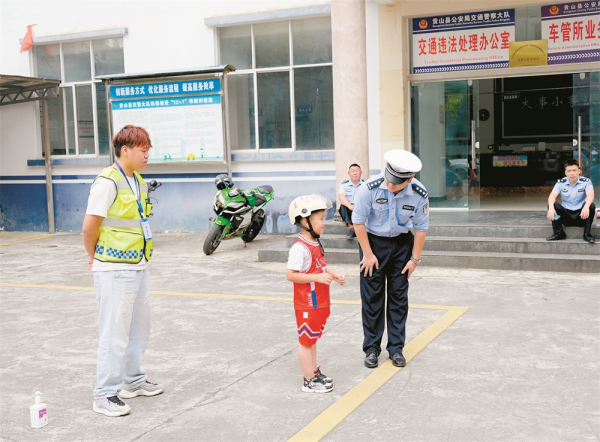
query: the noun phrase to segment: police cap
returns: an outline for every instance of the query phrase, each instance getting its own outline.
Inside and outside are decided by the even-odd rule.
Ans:
[[[422,169],[422,164],[419,158],[411,152],[400,149],[396,149],[387,152],[383,155],[386,162],[385,178],[392,184],[400,184],[413,176]]]

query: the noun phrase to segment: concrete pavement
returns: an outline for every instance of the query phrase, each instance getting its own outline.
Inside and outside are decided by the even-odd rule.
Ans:
[[[285,278],[285,263],[257,263],[257,249],[285,241],[281,236],[260,236],[245,248],[241,240],[225,241],[210,258],[202,255],[203,234],[155,234],[156,251],[151,267],[153,295],[153,329],[144,364],[152,381],[167,384],[167,391],[158,397],[127,400],[133,413],[123,418],[107,418],[91,411],[96,359],[97,315],[92,280],[79,234],[12,236],[3,231],[0,235],[0,441],[285,441],[297,434],[306,441],[310,431],[325,432],[324,441],[593,441],[600,435],[600,301],[600,275],[584,274],[419,268],[411,279],[408,339],[416,353],[405,369],[392,371],[384,350],[376,372],[363,366],[358,269],[353,265],[331,266],[348,277],[346,286],[332,285],[332,314],[318,349],[324,372],[336,379],[333,393],[314,396],[300,392],[301,376],[296,357],[297,343],[291,285]],[[49,410],[49,425],[39,430],[29,429],[29,409],[36,390],[42,391]],[[445,307],[469,307],[451,323],[440,326],[446,311]]]

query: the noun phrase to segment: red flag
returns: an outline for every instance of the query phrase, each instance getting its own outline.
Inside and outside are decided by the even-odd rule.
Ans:
[[[33,40],[31,28],[37,24],[33,24],[35,25],[28,25],[27,27],[27,31],[24,38],[23,39],[20,52],[21,53],[28,51],[31,47],[33,43]]]

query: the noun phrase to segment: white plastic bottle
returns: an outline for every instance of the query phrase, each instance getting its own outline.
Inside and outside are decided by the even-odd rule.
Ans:
[[[41,392],[37,391],[35,393],[35,403],[30,407],[30,411],[31,427],[36,429],[44,426],[48,424],[47,407],[45,403],[42,403]]]

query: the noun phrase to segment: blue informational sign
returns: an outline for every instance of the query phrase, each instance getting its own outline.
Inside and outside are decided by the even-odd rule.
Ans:
[[[207,96],[187,97],[175,98],[131,100],[127,100],[112,102],[112,107],[113,111],[129,109],[156,108],[162,108],[182,106],[212,105],[221,103],[221,95],[209,95]]]
[[[487,28],[497,26],[515,25],[515,13],[514,9],[501,9],[503,10],[448,15],[444,15],[415,19],[413,19],[413,33],[428,33],[436,31],[481,28],[479,27]]]
[[[217,78],[194,80],[171,82],[162,82],[141,84],[129,85],[112,85],[110,88],[110,94],[111,100],[116,100],[136,98],[146,98],[177,95],[196,95],[204,93],[217,93],[221,91],[221,80]]]

